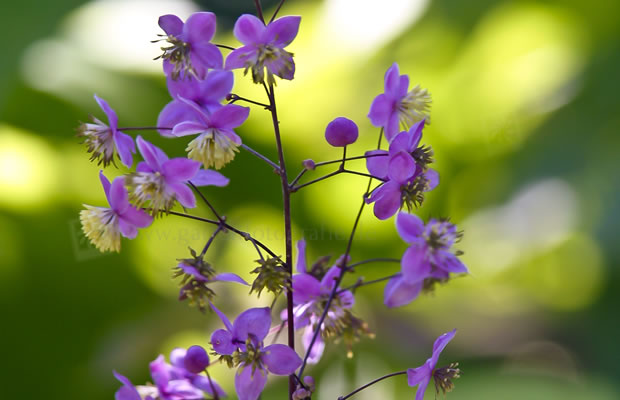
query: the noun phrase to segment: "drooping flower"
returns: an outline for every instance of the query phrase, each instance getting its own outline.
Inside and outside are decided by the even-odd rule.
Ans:
[[[368,204],[374,202],[374,212],[378,219],[387,219],[393,215],[405,205],[410,212],[415,206],[420,206],[424,199],[424,193],[434,189],[439,184],[439,174],[427,166],[432,160],[432,151],[427,147],[418,147],[422,134],[424,120],[413,125],[409,131],[404,131],[397,135],[391,143],[389,151],[377,150],[367,152],[367,168],[371,174],[387,181],[381,186],[374,190],[367,200]]]
[[[161,16],[158,23],[167,35],[165,40],[171,45],[167,47],[162,47],[163,53],[160,57],[164,60],[164,71],[174,79],[184,76],[186,78],[192,76],[200,79],[204,79],[208,69],[213,68],[218,69],[222,68],[223,58],[219,49],[210,42],[216,31],[216,19],[215,14],[208,12],[196,12],[189,17],[185,23],[178,17],[170,14]]]
[[[283,79],[292,80],[294,76],[295,66],[292,53],[284,50],[295,38],[298,32],[301,16],[288,16],[277,19],[266,26],[261,20],[252,15],[244,14],[236,21],[233,32],[236,38],[245,45],[230,53],[226,59],[226,69],[245,68],[245,73],[251,70],[254,83],[265,83],[265,67],[267,71],[267,84],[275,84],[274,75]]]
[[[292,276],[294,312],[294,324],[296,329],[305,329],[302,338],[303,346],[307,352],[313,337],[325,308],[327,302],[340,274],[343,257],[339,258],[334,265],[325,271],[322,266],[326,260],[322,261],[309,270],[306,265],[305,240],[299,240],[297,244],[297,274]],[[348,356],[352,357],[352,344],[363,335],[372,336],[366,323],[353,315],[351,311],[355,301],[352,291],[339,289],[332,301],[325,319],[320,327],[320,332],[313,345],[308,360],[311,364],[318,362],[322,356],[325,346],[325,338],[343,338],[348,346]],[[284,312],[281,317],[286,318]]]
[[[452,363],[444,367],[436,368],[437,361],[441,353],[456,334],[456,329],[439,336],[434,343],[432,355],[422,366],[415,368],[411,368],[407,370],[408,385],[411,387],[418,386],[416,394],[415,400],[423,400],[425,391],[432,377],[434,379],[436,392],[438,395],[441,390],[445,396],[445,392],[450,392],[454,387],[452,380],[460,377],[460,370],[457,363]]]
[[[84,138],[84,142],[88,147],[88,152],[93,154],[91,156],[91,161],[98,160],[98,164],[103,164],[104,167],[114,162],[114,155],[117,153],[123,165],[130,168],[133,162],[131,154],[136,152],[133,140],[129,135],[125,134],[118,130],[118,118],[115,112],[106,101],[94,94],[95,99],[108,118],[108,125],[96,118],[91,116],[94,123],[84,123],[79,126],[77,135]]]
[[[327,126],[325,132],[325,138],[329,144],[335,147],[343,147],[353,143],[358,139],[358,127],[353,121],[344,117],[338,117],[330,122]]]
[[[233,159],[242,142],[240,137],[232,130],[241,125],[247,118],[249,114],[249,108],[231,104],[222,106],[209,115],[194,102],[181,97],[180,100],[194,109],[199,119],[195,121],[188,121],[180,123],[174,126],[172,133],[176,137],[198,134],[196,138],[189,143],[187,149],[189,158],[199,161],[207,168],[213,166],[217,169],[221,168]]]
[[[167,77],[167,84],[170,95],[174,98],[162,110],[159,115],[157,125],[159,127],[171,128],[182,122],[189,121],[197,122],[201,119],[193,107],[178,99],[181,97],[193,101],[202,109],[209,113],[211,113],[222,106],[221,101],[231,92],[234,80],[232,71],[218,70],[213,70],[208,72],[206,79],[200,80],[194,77],[190,77],[186,79],[172,79],[172,77]],[[174,137],[172,133],[171,129],[160,129],[159,131],[163,136]]]
[[[391,142],[395,135],[400,131],[399,126],[403,126],[405,130],[409,129],[414,123],[424,119],[429,119],[429,110],[431,101],[431,97],[427,90],[422,88],[418,85],[413,88],[409,91],[409,79],[408,75],[400,75],[398,64],[394,63],[386,72],[384,80],[384,93],[378,95],[372,102],[368,116],[374,126],[383,128],[387,140]]]
[[[391,279],[385,287],[384,296],[384,303],[389,307],[397,307],[410,303],[425,288],[430,289],[436,283],[446,282],[450,277],[450,273],[459,274],[469,273],[467,267],[458,259],[459,251],[452,252],[451,247],[461,236],[455,225],[447,221],[432,219],[425,225],[420,218],[412,214],[400,212],[396,220],[397,229],[402,239],[410,245],[403,255],[401,262],[401,275]]]
[[[120,251],[120,235],[133,240],[137,235],[137,228],[143,228],[149,226],[152,222],[152,217],[130,204],[128,198],[128,193],[124,185],[125,183],[124,177],[116,177],[111,185],[109,181],[100,170],[100,179],[107,199],[110,206],[109,208],[84,205],[85,209],[80,212],[80,217],[83,233],[99,251]]]
[[[273,344],[265,347],[263,342],[271,327],[271,317],[269,308],[251,308],[241,313],[232,324],[225,315],[212,304],[210,305],[225,325],[226,329],[218,329],[211,335],[211,341],[214,351],[238,368],[235,377],[235,387],[239,400],[255,400],[259,397],[267,382],[268,373],[279,375],[290,375],[302,364],[302,360],[293,349],[283,344]]]
[[[226,186],[229,180],[219,173],[211,170],[200,170],[200,163],[186,158],[179,158],[169,159],[162,150],[138,136],[137,141],[139,150],[145,160],[137,165],[136,172],[128,175],[126,183],[130,189],[132,200],[140,207],[150,202],[151,213],[155,215],[160,211],[168,212],[177,200],[185,208],[192,208],[196,206],[195,196],[188,186],[188,180],[196,186],[205,186],[209,185],[220,186]]]

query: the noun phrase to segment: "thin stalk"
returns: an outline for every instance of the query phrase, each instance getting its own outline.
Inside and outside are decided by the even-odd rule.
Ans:
[[[272,167],[273,167],[278,173],[280,169],[280,166],[268,158],[257,151],[244,144],[240,144],[242,148],[255,156],[268,164]]]
[[[265,24],[262,7],[260,3],[260,0],[254,0],[255,6],[257,11],[257,15],[260,20]]]
[[[400,375],[404,375],[408,373],[407,372],[405,369],[405,371],[401,371],[385,375],[370,382],[358,388],[352,392],[344,396],[340,396],[337,400],[345,400],[351,397],[357,393],[385,379],[396,376]]]
[[[360,172],[344,169],[339,169],[323,176],[310,181],[299,185],[293,186],[290,189],[291,192],[295,192],[302,188],[313,184],[337,175],[344,173],[356,175],[361,176],[368,177],[372,179],[383,180],[370,174]]]
[[[389,154],[372,154],[370,155],[365,155],[350,157],[346,158],[326,161],[315,163],[315,168],[336,163],[341,163],[344,161],[349,161],[362,159],[366,159],[376,157],[384,157]],[[295,185],[308,170],[304,168],[304,169],[300,171],[293,181],[289,184],[291,187]]]
[[[142,130],[171,130],[174,128],[168,127],[159,127],[151,126],[147,126],[145,127],[123,127],[117,128],[117,130],[122,131]]]
[[[214,215],[220,222],[224,222],[225,218],[220,216],[212,205],[198,188],[198,187],[194,185],[191,181],[188,181],[188,182],[192,188],[196,191],[203,201],[210,209]]]
[[[282,6],[286,0],[281,0],[275,11],[270,20],[269,23],[273,22],[275,19]]]
[[[218,394],[208,371],[205,368],[205,372],[209,382],[209,384],[213,393],[214,399],[215,400],[219,400],[219,396]]]
[[[235,50],[237,49],[235,48],[227,45],[219,44],[215,44],[217,47],[226,49],[234,51]]]
[[[345,291],[349,290],[353,290],[363,286],[367,286],[373,284],[382,282],[393,278],[401,275],[401,273],[397,273],[392,275],[377,279],[369,281],[359,281],[352,285],[348,287],[342,289],[337,292],[337,294],[339,294]]]
[[[200,258],[202,258],[204,256],[214,240],[218,233],[222,231],[223,227],[221,224],[220,224],[208,240],[205,245],[203,249],[200,254]]]
[[[400,263],[401,261],[400,259],[394,258],[372,258],[370,259],[364,260],[351,264],[347,265],[347,267],[350,271],[354,269],[357,266],[370,263],[379,262],[393,262]]]
[[[261,106],[262,107],[266,110],[270,110],[270,106],[266,104],[242,97],[235,94],[230,94],[227,99],[229,99],[229,103],[227,104],[232,104],[238,101],[242,101]]]

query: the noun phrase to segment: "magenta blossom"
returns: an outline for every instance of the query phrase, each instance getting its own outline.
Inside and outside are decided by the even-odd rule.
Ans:
[[[167,83],[170,94],[174,99],[163,108],[159,115],[157,125],[158,127],[171,128],[182,122],[189,121],[197,122],[201,119],[193,107],[178,99],[181,97],[193,101],[202,109],[209,113],[211,113],[222,106],[221,102],[232,90],[234,78],[232,71],[214,70],[209,72],[204,80],[200,80],[193,78],[175,80],[170,77],[167,78]],[[174,137],[171,129],[160,129],[159,131],[163,136]]]
[[[293,349],[282,344],[273,344],[265,347],[263,342],[271,327],[271,317],[269,308],[251,308],[241,313],[232,324],[223,313],[211,304],[211,306],[225,325],[226,329],[218,329],[211,335],[211,343],[215,352],[223,356],[232,356],[232,360],[238,368],[235,377],[235,387],[239,400],[255,400],[259,397],[267,382],[268,373],[279,375],[291,375],[302,364],[302,360]]]
[[[429,287],[436,282],[444,282],[449,279],[450,273],[463,274],[468,273],[468,269],[457,257],[458,252],[454,253],[451,250],[452,245],[459,239],[461,234],[456,230],[456,226],[446,221],[431,219],[425,226],[420,217],[402,212],[398,216],[396,222],[397,229],[402,239],[410,245],[403,255],[401,262],[401,275],[391,279],[385,287],[384,296],[384,302],[389,307],[398,307],[412,302],[425,286]]]
[[[406,75],[400,75],[398,64],[394,63],[386,72],[384,80],[384,92],[376,97],[372,102],[368,116],[374,126],[383,128],[386,139],[390,142],[400,130],[401,124],[405,129],[409,129],[414,123],[427,118],[431,100],[430,95],[426,89],[421,89],[419,85],[414,87],[411,91],[408,90],[409,84],[409,77]]]
[[[185,208],[192,208],[196,206],[196,201],[193,193],[188,184],[189,180],[196,186],[212,185],[217,186],[226,186],[229,180],[219,173],[211,170],[200,170],[200,163],[186,158],[179,158],[169,159],[162,150],[138,136],[137,141],[138,147],[145,161],[141,162],[137,165],[136,172],[129,175],[126,183],[131,189],[131,194],[137,205],[141,206],[150,201],[150,207],[153,215],[160,211],[169,211],[177,200]]]
[[[213,166],[217,169],[221,168],[233,159],[242,142],[240,137],[233,131],[247,119],[249,113],[249,108],[231,104],[220,107],[211,114],[200,108],[195,102],[179,97],[183,102],[194,110],[198,118],[198,121],[188,121],[180,123],[174,126],[172,133],[176,137],[198,134],[196,138],[189,143],[187,149],[189,158],[202,162],[206,168]]]
[[[335,147],[343,147],[353,143],[358,139],[358,128],[354,121],[351,120],[344,117],[338,117],[330,122],[327,126],[325,132],[325,138],[329,144]]]
[[[251,69],[254,83],[265,83],[265,73],[263,69],[267,68],[267,84],[275,84],[274,75],[283,79],[292,80],[294,76],[295,66],[292,53],[284,50],[295,38],[298,32],[301,16],[288,16],[277,19],[266,26],[261,20],[252,15],[244,14],[236,21],[233,32],[236,38],[245,45],[230,53],[226,59],[226,69],[245,68],[245,72]]]
[[[133,140],[129,135],[125,134],[118,130],[118,118],[115,112],[106,101],[94,94],[95,99],[108,118],[109,125],[107,125],[95,117],[91,117],[94,123],[84,123],[78,129],[78,136],[83,137],[85,142],[88,147],[88,152],[92,153],[91,161],[99,160],[99,164],[103,163],[104,167],[114,162],[114,155],[117,153],[122,163],[127,167],[131,167],[133,162],[131,154],[136,152]]]
[[[204,79],[208,69],[213,68],[217,69],[222,68],[223,60],[220,50],[210,42],[216,31],[216,19],[215,14],[208,12],[198,12],[191,15],[185,23],[178,17],[174,15],[164,15],[159,18],[159,25],[165,32],[167,36],[165,40],[171,45],[167,47],[162,47],[163,53],[161,57],[164,61],[164,71],[174,79],[178,78],[183,75],[187,78],[192,76],[200,79]]]
[[[149,226],[152,222],[152,217],[130,204],[128,198],[128,193],[124,185],[124,177],[116,177],[111,185],[109,181],[100,170],[100,179],[110,208],[98,207],[83,205],[87,209],[80,212],[80,218],[84,235],[101,251],[120,251],[120,235],[132,239],[137,236],[137,228],[143,228]]]
[[[439,336],[434,343],[432,355],[422,366],[415,368],[411,368],[407,370],[408,385],[412,387],[418,385],[415,400],[423,400],[425,391],[430,381],[431,377],[434,379],[437,394],[441,390],[444,394],[452,390],[454,386],[451,379],[459,378],[461,371],[457,368],[459,363],[453,363],[445,367],[436,369],[436,364],[441,353],[456,334],[456,329]]]

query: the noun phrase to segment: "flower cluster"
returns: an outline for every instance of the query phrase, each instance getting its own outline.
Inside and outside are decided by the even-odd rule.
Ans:
[[[373,99],[368,115],[370,125],[380,128],[377,148],[362,149],[363,155],[347,158],[347,151],[361,135],[357,123],[341,115],[327,124],[324,133],[327,144],[343,150],[341,159],[316,162],[309,158],[302,162],[303,169],[290,181],[283,151],[275,98],[276,78],[293,80],[296,66],[289,48],[299,32],[301,16],[275,17],[265,24],[260,2],[256,2],[258,16],[242,15],[235,23],[233,33],[241,44],[237,48],[213,43],[217,17],[211,12],[195,12],[184,22],[175,15],[160,16],[161,61],[171,99],[160,111],[156,127],[119,127],[117,114],[105,100],[95,96],[109,123],[93,118],[93,123],[82,124],[78,130],[92,159],[105,167],[116,166],[115,156],[126,169],[110,183],[101,170],[100,177],[109,207],[85,206],[80,215],[84,234],[100,251],[120,251],[122,237],[132,239],[158,217],[176,216],[201,221],[214,230],[200,253],[190,249],[191,257],[178,258],[172,276],[179,279],[179,298],[204,312],[213,311],[225,326],[210,335],[212,354],[233,370],[236,395],[242,400],[258,400],[271,375],[289,375],[289,399],[310,399],[315,391],[315,381],[304,373],[306,366],[320,361],[328,343],[345,343],[347,356],[352,358],[354,342],[374,336],[366,322],[354,313],[356,289],[385,280],[384,303],[388,308],[408,305],[422,292],[468,271],[453,247],[462,234],[448,219],[431,219],[426,223],[413,212],[423,204],[425,195],[439,184],[439,173],[430,167],[434,160],[432,147],[421,144],[423,130],[430,120],[430,93],[418,85],[409,90],[409,76],[401,75],[396,62],[385,72],[384,92]],[[368,180],[368,186],[345,251],[332,263],[329,256],[321,256],[312,266],[306,263],[306,241],[301,237],[296,246],[297,260],[293,263],[293,241],[291,223],[291,194],[342,173]],[[247,151],[271,167],[281,180],[285,226],[285,255],[280,255],[227,220],[208,200],[230,182],[219,170],[231,164],[240,150]],[[210,396],[216,399],[227,395],[208,373],[210,362],[206,349],[194,345],[188,349],[175,348],[168,363],[161,354],[150,366],[153,384],[135,386],[124,376],[114,373],[123,386],[116,393],[116,400],[197,400]],[[343,285],[361,264],[369,264],[384,258],[352,262],[351,248],[361,214],[368,204],[373,204],[374,215],[381,221],[396,215],[396,228],[406,247],[397,274],[367,282],[360,275],[352,286]],[[215,271],[208,252],[218,235],[233,234],[251,244],[258,254],[258,268],[246,271],[255,279],[250,283],[227,269]],[[439,354],[454,335],[455,330],[437,338],[432,355],[421,367],[390,375],[407,374],[409,386],[418,385],[416,400],[420,400],[431,378],[435,380],[437,391],[448,392],[461,371],[454,364],[436,369]],[[215,282],[233,282],[250,288],[248,294],[267,292],[274,296],[272,307],[248,308],[232,322],[216,306]],[[258,105],[272,117],[278,159],[277,163],[243,143],[240,128],[250,116],[250,109],[235,102]],[[267,102],[253,101],[234,93],[234,69],[250,72],[253,82],[265,88]],[[167,139],[184,141],[186,154],[171,158],[156,143]],[[281,323],[272,326],[272,316],[282,295],[286,295],[286,306],[280,312]],[[197,196],[207,207],[213,218],[188,213],[197,206]],[[304,180],[305,175],[335,164],[338,169],[311,180]],[[367,172],[351,169],[347,161],[365,159]],[[296,331],[302,331],[303,357],[294,349]],[[123,131],[152,130],[154,138],[144,133],[133,138]],[[285,327],[288,333],[288,345],[276,342]],[[206,195],[199,187],[215,186]],[[134,163],[136,148],[141,159]],[[231,51],[225,58],[221,48]]]

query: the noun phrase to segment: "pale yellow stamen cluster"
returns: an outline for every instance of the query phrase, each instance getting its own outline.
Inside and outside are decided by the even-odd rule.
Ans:
[[[121,243],[117,217],[111,209],[107,208],[84,205],[85,209],[80,212],[80,220],[82,225],[82,229],[85,235],[98,250],[103,251],[114,251],[119,252]]]
[[[129,189],[129,194],[131,202],[137,207],[144,207],[148,202],[152,216],[156,216],[159,211],[163,211],[168,212],[173,206],[176,200],[174,193],[167,190],[163,176],[158,172],[135,172],[126,176],[126,183]]]
[[[236,151],[238,152],[238,145],[229,138],[215,130],[210,130],[201,134],[195,139],[189,143],[186,149],[188,152],[188,158],[202,162],[205,168],[215,167],[215,169],[219,169],[234,159]]]
[[[414,124],[424,119],[428,122],[430,122],[430,108],[432,100],[430,94],[427,89],[421,88],[419,84],[413,87],[402,100],[398,106],[400,124],[406,129],[408,129]]]
[[[113,159],[115,148],[114,142],[110,128],[97,118],[92,117],[93,123],[84,123],[79,126],[77,134],[78,137],[83,137],[88,148],[87,152],[92,153],[91,157],[91,161],[97,160],[105,166],[111,163]]]

